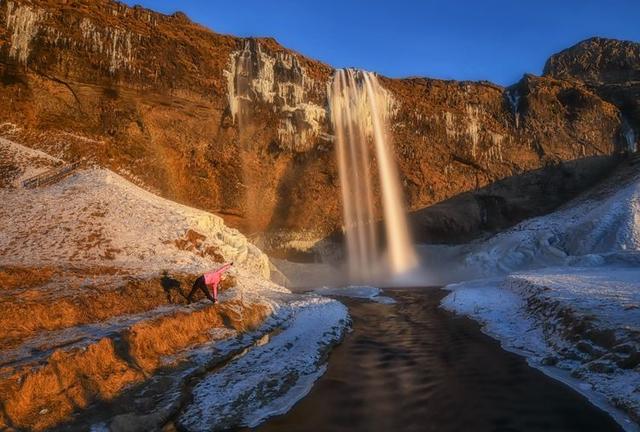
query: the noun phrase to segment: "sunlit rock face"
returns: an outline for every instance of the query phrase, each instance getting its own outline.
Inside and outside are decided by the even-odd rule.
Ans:
[[[334,72],[331,67],[291,51],[269,38],[244,39],[218,34],[192,22],[183,14],[165,15],[107,0],[4,0],[0,2],[0,133],[71,160],[82,157],[117,171],[141,185],[168,198],[214,212],[272,250],[310,248],[320,239],[341,229],[343,222],[334,141],[326,90]],[[508,89],[485,82],[458,82],[420,78],[379,80],[395,103],[388,119],[402,186],[420,240],[448,241],[461,233],[469,237],[553,207],[600,176],[609,166],[597,157],[612,154],[639,131],[632,109],[608,96],[610,74],[601,75],[602,86],[595,87],[578,77],[569,80],[550,74],[544,77],[526,76]],[[448,204],[447,212],[423,212],[426,207],[469,192],[465,199]],[[547,167],[544,175],[528,177],[522,174]],[[504,187],[489,187],[505,178],[516,179]],[[381,208],[375,208],[375,216],[381,218]],[[563,163],[580,158],[581,164]]]
[[[253,122],[257,115],[257,105],[262,104],[268,105],[278,117],[276,128],[279,146],[284,150],[300,152],[312,149],[324,131],[327,114],[322,93],[323,83],[310,78],[296,56],[287,52],[272,53],[255,39],[246,39],[241,48],[230,55],[230,67],[225,73],[228,83],[228,102],[232,117],[238,124],[241,132]],[[313,101],[320,100],[320,104]]]

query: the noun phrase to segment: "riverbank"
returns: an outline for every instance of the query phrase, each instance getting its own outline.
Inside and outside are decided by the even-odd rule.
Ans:
[[[565,383],[586,396],[595,404],[609,411],[628,431],[638,431],[640,415],[640,339],[637,325],[640,321],[639,268],[618,266],[588,268],[550,268],[542,270],[512,273],[509,277],[460,283],[446,287],[451,292],[443,301],[443,307],[476,320],[483,326],[483,331],[498,340],[505,349],[522,355],[530,365]]]

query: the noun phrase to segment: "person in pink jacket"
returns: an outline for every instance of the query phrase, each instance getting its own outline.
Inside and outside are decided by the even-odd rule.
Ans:
[[[214,303],[217,303],[217,298],[218,286],[221,280],[223,273],[227,271],[233,265],[233,261],[224,265],[216,270],[205,273],[196,279],[193,284],[192,289],[187,298],[188,302],[191,303],[193,296],[198,289],[202,290],[206,297]]]

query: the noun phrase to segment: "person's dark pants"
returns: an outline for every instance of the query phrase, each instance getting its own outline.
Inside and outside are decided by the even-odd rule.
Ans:
[[[205,283],[204,274],[203,276],[198,277],[193,284],[192,289],[187,298],[188,302],[191,303],[194,294],[199,288],[203,292],[208,299],[215,303],[216,301],[208,288]]]

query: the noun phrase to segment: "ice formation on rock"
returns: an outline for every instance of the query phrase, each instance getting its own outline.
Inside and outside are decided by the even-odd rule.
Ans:
[[[517,90],[512,90],[510,89],[505,92],[508,101],[510,105],[515,119],[516,127],[519,127],[519,123],[520,115],[519,111],[520,99],[520,95]]]
[[[31,49],[30,45],[32,40],[37,34],[39,30],[39,21],[44,17],[44,12],[26,5],[20,5],[8,0],[6,4],[7,10],[7,27],[11,32],[11,44],[9,50],[9,55],[17,59],[20,63],[27,64]]]
[[[311,94],[319,85],[308,76],[296,55],[283,52],[272,53],[266,49],[256,39],[246,39],[243,48],[231,54],[229,70],[225,71],[227,80],[228,102],[233,119],[242,129],[243,123],[252,121],[251,114],[256,103],[270,104],[279,117],[277,133],[281,145],[286,148],[298,151],[308,150],[321,135],[321,129],[326,117],[326,108],[312,102]]]
[[[627,120],[625,119],[622,126],[622,133],[625,140],[628,151],[633,152],[637,151],[637,136],[634,129],[630,126]]]

